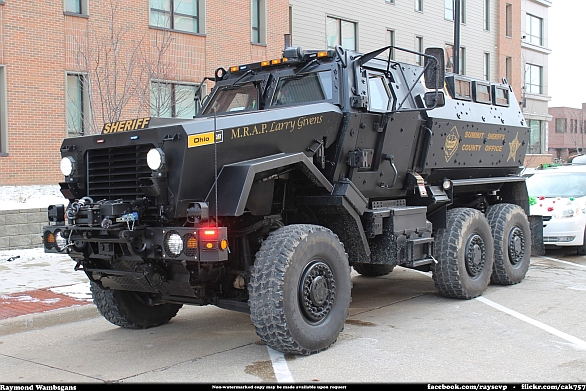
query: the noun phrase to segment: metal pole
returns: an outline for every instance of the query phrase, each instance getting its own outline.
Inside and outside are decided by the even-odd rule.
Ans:
[[[460,62],[460,38],[461,16],[461,0],[454,0],[454,29],[453,64],[454,68],[453,71],[455,74],[459,74],[460,68],[459,64]]]

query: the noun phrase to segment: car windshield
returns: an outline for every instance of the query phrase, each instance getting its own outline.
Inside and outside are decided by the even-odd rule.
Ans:
[[[332,99],[332,76],[330,71],[319,72],[286,77],[279,80],[273,100],[272,106],[296,104],[300,103]]]
[[[253,83],[247,83],[242,85],[225,87],[221,89],[214,95],[202,114],[206,115],[214,114],[214,110],[217,114],[233,112],[252,110],[258,109],[258,91],[256,87]]]
[[[529,195],[536,197],[542,196],[549,197],[581,197],[586,196],[586,172],[566,172],[552,171],[547,173],[533,175],[526,180]]]

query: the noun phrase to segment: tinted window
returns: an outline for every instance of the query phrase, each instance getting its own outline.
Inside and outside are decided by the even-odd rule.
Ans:
[[[273,99],[272,105],[287,105],[324,100],[331,100],[333,95],[331,71],[325,71],[323,72],[313,73],[282,78],[279,81]]]
[[[213,114],[214,112],[221,113],[234,112],[258,109],[258,92],[256,86],[252,83],[247,83],[237,87],[232,86],[222,88],[214,95],[204,111],[203,115]]]

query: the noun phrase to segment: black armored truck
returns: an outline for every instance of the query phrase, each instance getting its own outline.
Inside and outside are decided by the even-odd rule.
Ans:
[[[289,46],[279,59],[216,69],[213,88],[192,119],[157,125],[153,117],[106,124],[101,134],[64,139],[61,148],[62,192],[70,204],[49,206],[49,224],[43,229],[44,251],[67,253],[89,278],[94,302],[102,316],[117,326],[145,329],[169,322],[184,304],[211,305],[249,313],[258,336],[269,346],[283,353],[312,354],[330,347],[344,327],[351,298],[351,268],[365,277],[385,276],[398,266],[431,272],[440,295],[466,300],[481,295],[489,283],[508,285],[523,281],[530,262],[531,234],[528,216],[529,201],[524,179],[519,175],[530,135],[511,86],[445,72],[443,50],[430,48],[424,54],[389,46],[364,54],[342,49],[311,51]],[[392,60],[392,51],[405,51],[424,60],[422,67]]]

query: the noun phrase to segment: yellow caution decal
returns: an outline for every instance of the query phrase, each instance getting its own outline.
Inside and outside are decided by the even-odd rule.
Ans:
[[[145,118],[140,118],[132,120],[126,120],[109,123],[104,124],[101,134],[106,134],[118,132],[122,132],[148,128],[151,118],[147,117]]]
[[[214,131],[192,135],[188,136],[188,148],[196,147],[218,143],[223,142],[223,130]]]

